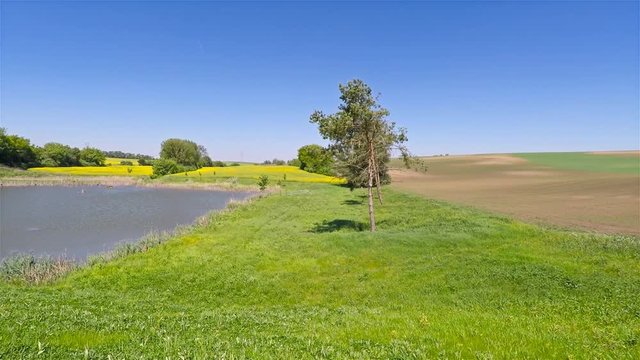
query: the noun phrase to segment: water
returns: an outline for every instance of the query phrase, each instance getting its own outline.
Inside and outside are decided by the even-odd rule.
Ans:
[[[118,243],[135,241],[150,231],[173,230],[178,224],[190,224],[197,218],[213,210],[223,209],[229,200],[247,198],[248,193],[178,189],[164,189],[133,187],[120,187],[108,188],[99,186],[69,187],[41,186],[36,187],[14,187],[0,188],[0,259],[19,253],[28,253],[38,256],[64,257],[82,260],[91,254],[102,252],[112,249]]]

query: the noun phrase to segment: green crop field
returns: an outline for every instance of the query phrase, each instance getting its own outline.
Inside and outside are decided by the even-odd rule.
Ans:
[[[636,359],[640,357],[640,244],[637,238],[553,231],[477,211],[386,189],[384,205],[378,207],[379,233],[367,233],[365,192],[328,184],[292,183],[284,190],[215,217],[208,223],[150,250],[76,271],[53,284],[36,286],[16,283],[0,283],[0,358],[115,358],[288,358],[293,359],[316,358],[507,358]]]
[[[640,174],[640,157],[634,156],[620,156],[600,154],[575,152],[571,153],[522,153],[513,155],[527,160],[531,163],[565,170],[574,170],[596,172],[625,173],[628,174]]]

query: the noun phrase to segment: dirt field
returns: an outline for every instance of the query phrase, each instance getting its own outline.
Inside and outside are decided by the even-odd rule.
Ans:
[[[425,157],[430,170],[425,174],[395,169],[391,170],[394,187],[422,194],[427,197],[465,204],[516,217],[524,220],[554,225],[565,228],[576,228],[601,232],[640,235],[640,176],[632,174],[562,170],[538,165],[513,155],[473,155],[473,156]],[[634,156],[629,152],[612,155]]]

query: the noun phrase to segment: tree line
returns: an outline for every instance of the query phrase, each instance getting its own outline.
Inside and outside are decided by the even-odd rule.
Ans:
[[[58,143],[52,142],[48,143],[41,147],[31,144],[30,140],[21,136],[8,134],[4,128],[0,128],[0,164],[12,167],[26,168],[42,166],[50,167],[69,166],[105,166],[106,155],[100,150],[89,146],[81,149]]]

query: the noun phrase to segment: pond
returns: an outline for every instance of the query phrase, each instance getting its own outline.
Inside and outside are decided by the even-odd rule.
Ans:
[[[83,261],[89,255],[110,250],[118,243],[135,241],[149,232],[171,230],[181,224],[189,224],[210,211],[223,209],[230,199],[240,200],[248,197],[250,193],[183,189],[171,189],[136,187],[131,186],[123,187],[86,186],[80,187],[39,186],[35,187],[10,187],[0,188],[0,259],[20,253],[26,253],[39,256],[65,257]]]

